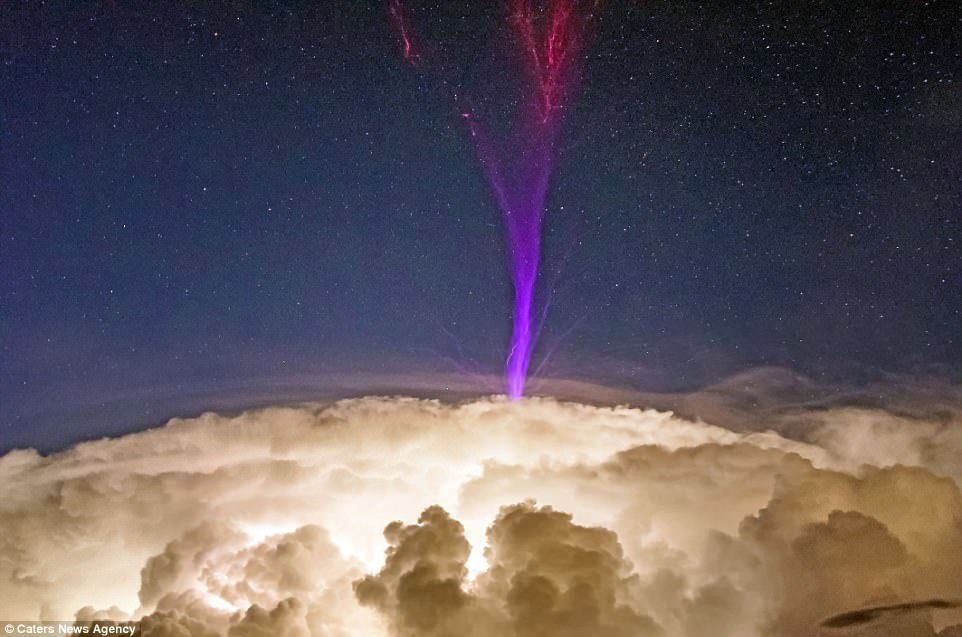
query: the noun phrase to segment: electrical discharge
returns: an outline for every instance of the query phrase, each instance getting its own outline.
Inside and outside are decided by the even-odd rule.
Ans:
[[[510,30],[519,47],[525,69],[524,92],[515,123],[496,146],[480,120],[470,110],[461,112],[503,218],[506,234],[514,296],[511,341],[505,364],[506,393],[513,400],[523,395],[537,333],[534,323],[536,287],[541,257],[541,238],[551,177],[556,157],[556,144],[567,101],[577,80],[586,26],[592,18],[598,3],[578,0],[508,0]],[[400,40],[402,56],[413,64],[419,59],[411,39],[411,29],[400,0],[389,0],[389,13]]]

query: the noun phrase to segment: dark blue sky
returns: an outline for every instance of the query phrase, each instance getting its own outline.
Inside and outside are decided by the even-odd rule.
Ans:
[[[510,292],[498,215],[450,94],[462,93],[492,118],[510,111],[502,11],[498,3],[409,1],[411,20],[433,62],[412,70],[403,64],[380,2],[118,2],[7,2],[0,12],[0,449],[26,445],[52,449],[73,440],[154,424],[180,410],[230,406],[229,396],[285,397],[269,388],[300,378],[320,393],[341,391],[326,379],[365,371],[394,376],[401,388],[408,372],[499,373],[508,336]],[[584,61],[584,77],[568,112],[547,216],[542,296],[551,302],[536,361],[553,352],[542,373],[652,389],[691,386],[753,365],[777,364],[842,380],[855,369],[958,373],[962,359],[962,9],[957,2],[723,2],[608,2]]]

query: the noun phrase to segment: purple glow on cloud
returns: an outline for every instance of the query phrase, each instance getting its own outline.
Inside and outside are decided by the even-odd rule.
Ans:
[[[523,394],[535,338],[532,319],[541,252],[541,230],[547,203],[548,188],[554,160],[554,120],[540,123],[530,134],[527,144],[515,149],[514,161],[506,162],[511,168],[507,173],[477,122],[466,116],[478,154],[501,211],[507,235],[510,271],[514,288],[513,323],[512,337],[505,367],[506,392],[511,399],[520,398]]]
[[[576,77],[584,27],[590,20],[600,0],[506,0],[510,11],[509,20],[521,52],[528,80],[519,119],[506,139],[500,139],[497,150],[472,113],[463,112],[478,154],[503,216],[508,241],[510,268],[514,292],[512,337],[505,366],[506,393],[514,400],[523,395],[535,339],[532,318],[541,253],[541,233],[555,154],[555,141],[561,122],[565,100]],[[389,13],[398,35],[403,56],[411,65],[420,60],[413,43],[402,0],[388,0]]]
[[[508,242],[511,275],[514,288],[513,331],[505,368],[506,392],[511,399],[518,399],[523,395],[535,339],[532,318],[541,253],[541,230],[546,209],[549,184],[555,157],[555,141],[562,117],[565,98],[575,78],[581,42],[581,28],[590,15],[590,10],[579,21],[576,10],[586,3],[575,0],[546,0],[539,12],[531,0],[511,0],[511,20],[528,65],[531,90],[523,117],[507,144],[511,149],[510,155],[496,153],[478,124],[469,113],[465,113],[478,154],[503,216]]]

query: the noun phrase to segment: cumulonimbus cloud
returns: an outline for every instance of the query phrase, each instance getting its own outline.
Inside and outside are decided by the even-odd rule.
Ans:
[[[574,635],[697,637],[722,634],[751,636],[886,635],[898,621],[901,633],[929,637],[962,621],[958,608],[910,604],[962,597],[962,456],[944,451],[962,448],[962,423],[895,414],[880,407],[822,407],[806,415],[794,410],[768,431],[740,432],[661,411],[599,407],[540,398],[514,402],[486,399],[456,404],[401,398],[366,398],[327,404],[264,409],[233,416],[206,415],[119,438],[85,443],[46,457],[24,449],[0,457],[0,619],[141,619],[143,635],[501,636]],[[825,619],[857,609],[904,607],[912,613],[884,613],[842,625]],[[803,415],[806,434],[788,438],[774,430],[793,431]]]

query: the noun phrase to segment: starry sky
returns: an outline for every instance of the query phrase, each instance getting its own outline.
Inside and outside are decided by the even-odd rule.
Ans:
[[[292,385],[336,396],[360,373],[403,379],[408,373],[461,379],[500,373],[510,328],[510,289],[500,217],[451,94],[464,95],[491,119],[511,111],[509,38],[502,4],[472,0],[409,1],[406,7],[424,59],[414,68],[404,63],[383,2],[352,0],[316,2],[4,2],[0,13],[0,450],[21,446],[55,449],[76,440],[152,425],[180,412],[283,397]],[[840,383],[866,374],[962,371],[962,7],[954,1],[611,1],[590,33],[579,84],[567,109],[546,217],[540,299],[548,309],[534,364],[541,374],[651,390],[686,389],[755,365],[779,365]]]

